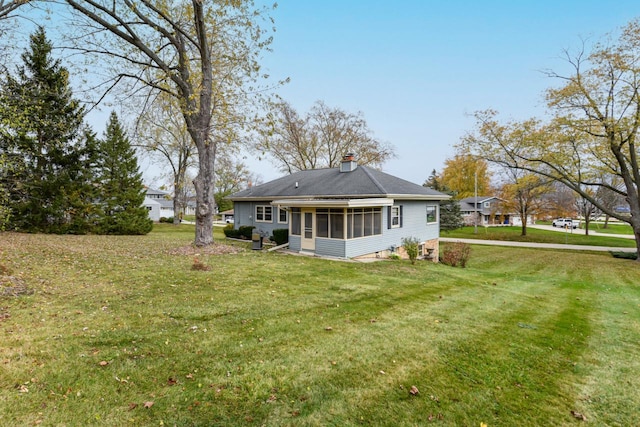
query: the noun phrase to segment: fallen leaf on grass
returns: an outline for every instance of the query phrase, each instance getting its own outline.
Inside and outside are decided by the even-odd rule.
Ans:
[[[586,421],[586,416],[582,414],[572,410],[571,413],[573,416],[575,418],[582,421]]]
[[[107,361],[103,361],[105,360],[99,362],[100,367],[101,366],[105,366],[109,365],[109,362]]]
[[[193,374],[190,373],[186,375],[186,378],[189,379],[193,379]]]
[[[325,331],[331,331],[334,329],[330,326],[326,326],[328,327],[325,327]]]
[[[144,402],[144,408],[151,408],[154,404],[154,402],[152,401],[146,401],[148,402]]]
[[[411,388],[409,392],[411,395],[415,395],[414,396],[419,394],[419,391],[417,387],[415,386],[411,386]]]
[[[176,384],[177,382],[178,381],[174,378],[170,377],[169,379],[168,377],[167,384],[170,386],[172,386]]]
[[[136,403],[129,403],[128,410],[130,411],[136,408],[137,408],[138,404]]]

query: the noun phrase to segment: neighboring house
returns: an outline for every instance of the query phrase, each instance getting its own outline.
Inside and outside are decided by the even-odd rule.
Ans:
[[[233,223],[234,221],[234,211],[232,208],[231,210],[227,210],[220,213],[222,222],[229,223]]]
[[[169,218],[174,216],[173,201],[169,193],[159,190],[147,188],[144,203],[143,201],[143,206],[147,207],[149,214],[149,218],[156,222],[157,222],[162,218]]]
[[[438,254],[439,220],[439,201],[450,198],[446,194],[415,184],[366,166],[358,166],[351,154],[342,159],[341,167],[301,171],[236,193],[228,197],[234,202],[235,227],[253,226],[264,235],[271,235],[274,229],[286,228],[289,232],[289,249],[294,251],[341,258],[368,257],[385,257],[401,248],[403,238],[413,237],[419,239],[421,255],[437,260]]]
[[[476,225],[480,226],[499,225],[508,225],[521,226],[522,222],[520,216],[516,213],[502,211],[502,200],[494,196],[479,196],[477,197],[469,197],[459,201],[461,212],[465,225],[470,226]],[[528,215],[527,222],[528,224],[532,223],[532,217]]]

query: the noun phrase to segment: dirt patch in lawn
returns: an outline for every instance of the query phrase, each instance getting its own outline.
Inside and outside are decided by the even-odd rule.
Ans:
[[[234,254],[246,251],[245,249],[240,247],[230,245],[220,244],[214,244],[209,246],[199,247],[193,245],[189,245],[176,248],[169,250],[169,254],[174,255],[211,255]]]
[[[33,290],[28,288],[25,282],[21,278],[13,276],[5,275],[0,275],[0,296],[16,296],[33,294],[35,292]]]

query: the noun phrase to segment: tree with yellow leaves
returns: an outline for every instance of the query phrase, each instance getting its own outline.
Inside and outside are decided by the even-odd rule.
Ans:
[[[487,161],[480,157],[467,154],[456,153],[454,157],[445,160],[445,167],[442,172],[440,178],[441,184],[455,194],[455,198],[459,200],[469,197],[473,197],[476,193],[480,196],[489,196],[493,191],[490,181],[491,175],[489,171]]]

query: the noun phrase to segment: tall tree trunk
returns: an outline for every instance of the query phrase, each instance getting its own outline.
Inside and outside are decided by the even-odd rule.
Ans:
[[[589,236],[589,231],[590,219],[590,215],[585,215],[585,235],[588,236]]]
[[[214,167],[216,150],[215,144],[210,141],[198,150],[199,160],[199,172],[194,181],[194,185],[196,190],[196,221],[195,240],[194,244],[197,246],[205,246],[213,244],[213,219],[215,204],[214,192],[215,182]]]

